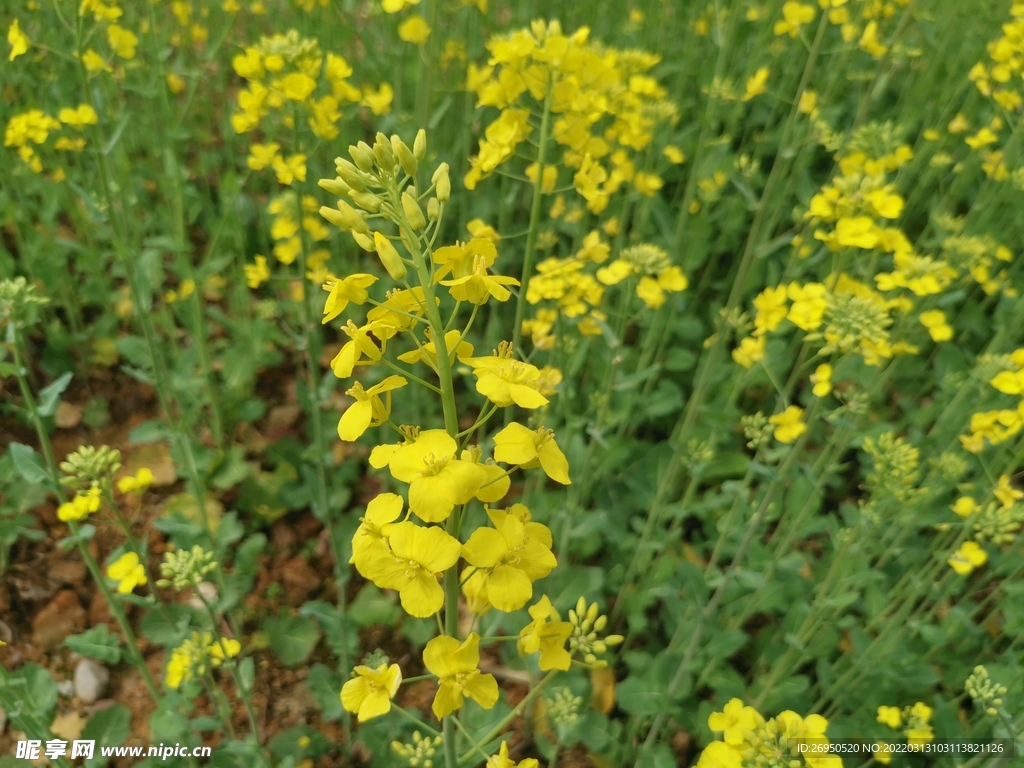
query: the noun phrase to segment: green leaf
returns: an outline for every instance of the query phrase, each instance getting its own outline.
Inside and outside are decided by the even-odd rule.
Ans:
[[[111,633],[105,624],[101,624],[81,634],[70,636],[64,640],[63,645],[84,656],[100,660],[110,664],[117,664],[121,658],[120,640],[119,636]]]
[[[61,376],[39,392],[39,403],[38,407],[39,413],[45,417],[50,417],[55,413],[59,404],[59,395],[65,391],[73,376],[73,373],[69,372]]]
[[[140,631],[147,640],[156,644],[166,646],[177,645],[184,636],[191,619],[191,614],[186,606],[179,604],[168,604],[165,611],[151,611],[141,620]]]
[[[319,641],[321,634],[313,620],[305,617],[267,617],[262,624],[263,631],[267,633],[271,647],[282,663],[288,666],[295,666],[307,660]]]
[[[343,682],[340,675],[336,674],[322,664],[317,663],[311,667],[307,680],[308,686],[322,708],[322,716],[325,721],[339,720],[343,715],[343,709],[340,702],[340,692]]]
[[[349,608],[349,615],[359,626],[365,626],[377,624],[392,626],[397,620],[401,613],[394,595],[386,595],[373,584],[365,584]]]
[[[13,459],[15,468],[25,481],[36,484],[45,483],[50,480],[50,475],[45,465],[34,449],[29,446],[17,442],[9,444],[9,452]]]
[[[92,716],[82,731],[81,738],[87,740],[95,740],[98,745],[115,747],[121,745],[127,738],[130,732],[131,715],[129,709],[120,703],[99,711]]]
[[[48,724],[51,720],[52,712],[57,700],[57,686],[48,670],[33,662],[28,662],[8,677],[6,682],[0,683],[7,694],[11,694],[21,704],[22,714],[38,717]]]
[[[631,675],[617,687],[616,696],[619,706],[626,712],[636,715],[651,715],[666,711],[672,706],[666,690],[642,677],[635,675]]]

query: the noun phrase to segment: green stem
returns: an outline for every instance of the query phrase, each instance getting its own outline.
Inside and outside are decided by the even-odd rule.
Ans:
[[[83,559],[94,581],[102,593],[110,611],[117,622],[124,636],[126,651],[134,666],[138,668],[145,684],[158,708],[162,697],[138,647],[137,640],[120,603],[116,601],[97,562],[81,536],[81,530],[76,520],[69,520],[68,525]]]
[[[558,674],[558,670],[552,670],[531,690],[527,694],[497,725],[493,727],[481,741],[484,746],[500,735],[539,694],[548,683]],[[472,756],[472,750],[459,757],[457,765],[464,766]]]
[[[537,166],[537,174],[533,185],[530,218],[519,291],[514,319],[513,337],[513,349],[519,351],[522,338],[522,324],[526,301],[526,291],[533,267],[533,259],[538,235],[542,200],[544,195],[543,188],[543,178],[547,160],[548,141],[550,130],[553,84],[549,78],[543,111],[538,142]],[[512,411],[507,411],[510,419]]]
[[[26,370],[22,361],[20,351],[20,336],[15,326],[15,338],[13,346],[14,358],[14,364],[17,370],[16,375],[25,405],[31,416],[54,488],[60,497],[62,497],[59,470],[50,439],[25,374]]]

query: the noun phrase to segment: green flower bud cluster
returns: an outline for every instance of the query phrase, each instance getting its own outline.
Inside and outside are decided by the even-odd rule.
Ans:
[[[95,487],[108,489],[115,473],[122,467],[120,451],[105,446],[82,446],[76,451],[68,455],[65,461],[61,462],[60,469],[65,474],[60,483],[76,491]]]
[[[372,669],[377,669],[382,666],[388,666],[392,663],[389,657],[383,650],[378,648],[364,657],[362,664]]]
[[[394,752],[405,759],[412,768],[434,768],[434,758],[443,741],[442,736],[423,737],[418,730],[413,732],[411,743],[403,743],[395,740],[391,745]]]
[[[31,310],[35,307],[48,303],[49,299],[39,295],[34,284],[28,282],[25,277],[21,276],[12,279],[6,279],[0,280],[0,328],[12,324],[16,327],[22,326],[33,319]]]
[[[984,709],[987,715],[994,717],[999,715],[999,709],[1003,703],[1003,698],[1007,692],[1007,688],[991,681],[984,666],[979,665],[974,668],[973,672],[965,682],[965,690],[980,708]]]
[[[599,660],[597,656],[622,643],[625,637],[619,635],[610,635],[604,638],[600,636],[607,624],[607,616],[600,614],[597,603],[588,604],[581,595],[575,608],[568,611],[569,622],[573,625],[572,633],[569,638],[569,649],[571,653],[581,655],[585,663],[597,669],[604,668],[608,663],[604,660]]]
[[[165,578],[156,581],[157,586],[163,588],[172,587],[179,591],[189,588],[196,587],[205,580],[205,576],[218,568],[218,563],[213,561],[214,553],[204,551],[200,545],[194,545],[191,550],[179,550],[165,553],[163,562],[160,566],[161,575]]]
[[[413,262],[399,252],[393,241],[400,241],[409,254],[423,252],[419,239],[431,243],[442,216],[444,204],[450,200],[451,188],[448,165],[442,162],[431,176],[431,187],[421,194],[413,182],[427,153],[426,133],[421,129],[416,136],[412,149],[397,135],[389,137],[379,132],[372,147],[363,141],[349,147],[350,160],[340,157],[335,159],[336,179],[320,179],[318,186],[340,198],[335,207],[323,206],[320,211],[322,217],[350,234],[363,252],[376,252],[388,274],[397,281],[404,278]],[[377,218],[392,222],[398,229],[398,236],[371,229],[370,221]],[[426,197],[426,210],[421,203]]]
[[[547,712],[553,723],[557,726],[567,726],[577,721],[583,705],[583,697],[575,696],[570,688],[564,687],[551,698],[544,699],[547,705]]]
[[[768,418],[761,412],[759,411],[752,415],[743,416],[741,419],[741,424],[744,434],[748,441],[746,445],[751,450],[756,451],[769,443],[772,438],[773,428],[769,423]]]
[[[988,503],[977,516],[974,523],[975,539],[980,543],[990,540],[993,544],[1000,545],[1011,543],[1024,522],[1024,506],[1016,504],[1008,508],[1004,507],[1000,504]]]

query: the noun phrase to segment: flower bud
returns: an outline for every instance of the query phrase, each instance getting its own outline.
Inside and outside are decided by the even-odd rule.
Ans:
[[[392,148],[402,168],[407,175],[412,176],[416,174],[418,167],[418,163],[411,150],[398,135],[392,135],[391,140]]]
[[[332,223],[347,231],[365,233],[368,229],[365,219],[354,209],[343,200],[337,201],[337,211],[325,206],[320,208],[320,212],[323,217]]]
[[[449,201],[451,192],[451,185],[449,177],[449,167],[447,163],[441,163],[435,171],[431,180],[435,187],[435,192],[438,199],[441,203],[446,203]]]
[[[363,250],[371,253],[375,251],[374,241],[365,234],[356,232],[351,232],[353,238],[359,247]]]
[[[440,215],[440,205],[438,201],[434,196],[428,200],[427,209],[427,216],[430,221],[437,221]]]
[[[348,195],[351,190],[350,186],[342,179],[339,177],[334,179],[319,179],[318,186],[331,194],[338,196]]]
[[[368,173],[372,171],[375,158],[373,151],[365,142],[360,141],[357,145],[351,145],[349,148],[349,153],[359,170]]]
[[[370,213],[374,213],[379,210],[381,203],[380,198],[369,192],[358,191],[360,192],[353,191],[350,195],[353,201],[360,207]]]
[[[414,142],[413,152],[414,156],[417,160],[423,160],[426,154],[427,146],[427,139],[425,130],[421,128],[417,133]]]
[[[396,280],[400,279],[406,275],[407,271],[405,265],[397,251],[388,239],[379,232],[374,232],[374,242],[380,260],[391,277]]]
[[[353,191],[360,192],[364,190],[366,186],[363,175],[355,165],[348,161],[338,157],[335,162],[336,164],[336,172],[342,179]]]
[[[378,132],[373,148],[373,153],[376,158],[378,167],[385,173],[390,174],[394,171],[396,164],[394,152],[392,150],[390,142],[384,134]]]
[[[405,215],[413,229],[418,230],[423,229],[426,225],[426,220],[421,208],[413,195],[407,191],[403,193],[401,201]]]

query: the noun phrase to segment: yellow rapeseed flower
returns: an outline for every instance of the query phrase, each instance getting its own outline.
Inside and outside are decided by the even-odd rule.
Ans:
[[[455,506],[468,503],[475,495],[487,477],[479,465],[457,458],[458,446],[457,441],[441,429],[422,431],[415,441],[399,448],[390,459],[388,466],[394,478],[409,485],[409,505],[411,510],[424,521],[431,523],[442,522],[450,515]]]
[[[107,576],[111,579],[118,582],[117,591],[122,594],[130,594],[136,586],[145,585],[147,581],[144,568],[135,552],[127,552],[107,567]]]
[[[538,664],[542,671],[557,669],[565,671],[571,667],[571,655],[565,647],[567,641],[573,630],[572,622],[564,622],[546,594],[536,604],[527,609],[533,620],[520,631],[517,643],[517,649],[521,655],[540,654]]]
[[[712,731],[723,734],[723,740],[730,745],[737,746],[745,742],[745,733],[753,730],[764,721],[753,707],[744,705],[741,699],[734,698],[725,704],[722,712],[713,712],[708,719],[708,726]]]
[[[788,444],[793,442],[806,431],[807,425],[802,421],[803,409],[792,404],[784,411],[769,418],[769,423],[775,425],[774,436],[780,442]]]
[[[832,390],[832,384],[831,380],[833,372],[832,365],[825,363],[818,366],[814,374],[811,375],[810,379],[813,385],[812,391],[815,396],[820,397],[826,397]]]
[[[21,30],[17,19],[13,19],[9,27],[7,35],[7,40],[11,47],[8,60],[12,61],[17,57],[27,52],[30,42],[28,36]]]
[[[558,564],[551,551],[552,539],[551,532],[546,526],[531,521],[529,512],[524,505],[516,504],[508,512],[488,509],[487,514],[495,528],[482,527],[475,530],[463,546],[462,555],[467,562],[484,573],[484,586],[487,600],[498,610],[510,612],[520,609],[533,597],[532,583],[547,576]]]
[[[746,88],[741,100],[745,102],[751,100],[757,96],[766,92],[766,86],[770,71],[768,67],[760,67],[746,82]]]
[[[389,554],[367,558],[360,573],[383,589],[398,590],[403,609],[412,616],[426,619],[441,609],[444,602],[444,593],[437,580],[438,575],[454,566],[459,559],[461,548],[459,541],[437,526],[421,527],[410,521],[391,524],[387,530]],[[362,563],[357,559],[357,567]]]
[[[358,722],[363,722],[388,713],[391,708],[391,701],[397,693],[402,681],[402,673],[398,664],[386,665],[382,664],[375,669],[362,665],[354,667],[355,676],[344,684],[340,693],[340,699],[344,709],[357,715]]]
[[[349,442],[357,440],[369,427],[385,423],[390,417],[392,391],[407,385],[407,381],[403,376],[393,375],[366,390],[359,381],[345,393],[356,401],[344,411],[338,423],[338,434],[341,439]]]
[[[988,557],[986,551],[977,543],[973,541],[965,541],[954,553],[952,557],[947,561],[949,564],[958,575],[969,575],[974,569],[979,567],[985,563]]]
[[[427,40],[431,31],[430,27],[422,16],[416,15],[410,17],[401,23],[398,28],[398,35],[403,41],[422,46]]]
[[[569,467],[568,462],[555,440],[553,431],[543,427],[533,430],[513,421],[494,436],[494,457],[496,461],[531,468],[539,465],[548,477],[564,485],[572,484],[568,473]]]
[[[119,57],[127,60],[134,59],[136,52],[136,48],[138,44],[138,37],[132,32],[116,24],[110,24],[107,28],[107,38],[110,46]]]
[[[813,6],[789,0],[782,7],[783,19],[776,22],[773,31],[776,36],[787,34],[791,37],[795,38],[803,26],[814,20],[816,12]]]
[[[743,339],[737,347],[731,351],[734,361],[745,368],[751,368],[756,364],[763,361],[765,357],[766,336],[751,336]]]
[[[152,472],[149,468],[144,467],[139,469],[135,476],[126,476],[119,479],[117,483],[117,488],[120,493],[141,493],[152,484],[155,478]]]
[[[479,669],[479,635],[473,632],[461,643],[455,638],[447,636],[436,637],[429,641],[423,652],[423,661],[428,670],[439,678],[439,688],[432,705],[432,710],[439,720],[462,708],[465,695],[474,700],[484,709],[491,709],[497,701],[499,693],[496,680],[492,675],[481,673]]]
[[[90,514],[98,511],[102,505],[101,491],[100,487],[92,487],[87,491],[78,493],[70,502],[65,502],[60,505],[57,512],[59,519],[64,522],[86,519]]]
[[[270,272],[267,266],[267,258],[261,255],[256,255],[254,264],[248,264],[244,265],[244,271],[249,289],[256,289],[264,282],[270,279]]]

